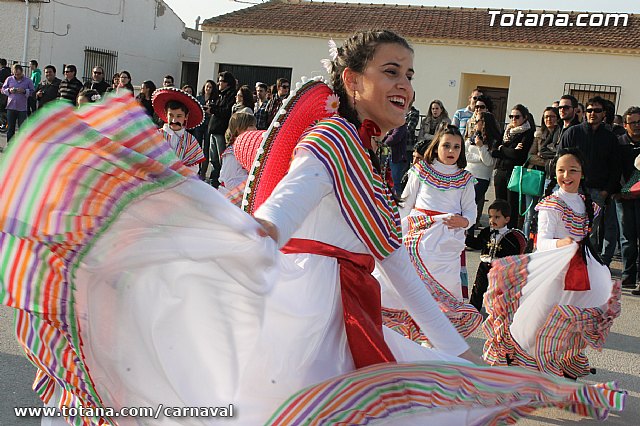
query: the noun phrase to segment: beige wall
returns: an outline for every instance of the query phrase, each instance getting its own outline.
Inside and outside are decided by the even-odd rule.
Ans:
[[[480,85],[503,87],[508,80],[509,94],[508,105],[523,104],[529,107],[535,118],[537,124],[544,108],[563,95],[564,83],[580,83],[613,85],[622,87],[619,111],[623,112],[628,106],[640,104],[640,85],[636,84],[637,77],[631,70],[639,70],[640,56],[612,55],[456,46],[424,45],[414,44],[415,54],[414,67],[416,71],[414,86],[417,94],[416,107],[425,113],[432,99],[441,99],[451,114],[458,108],[465,105],[472,86]],[[218,63],[231,63],[249,65],[292,67],[294,82],[304,75],[325,75],[318,61],[328,56],[327,39],[301,37],[225,34],[213,35],[204,29],[200,60],[199,86],[216,72]]]

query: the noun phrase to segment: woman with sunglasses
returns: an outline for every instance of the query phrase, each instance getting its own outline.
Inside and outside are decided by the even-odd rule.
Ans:
[[[560,116],[558,108],[550,107],[546,107],[543,112],[540,127],[534,134],[534,140],[529,155],[529,168],[540,170],[545,172],[545,183],[548,183],[549,179],[555,175],[553,160],[556,155],[560,134]],[[531,232],[536,233],[536,227],[537,211],[532,208],[526,214],[523,227],[523,231],[528,238]],[[526,194],[525,199],[526,205],[532,204],[536,205],[540,197],[534,197]]]
[[[518,224],[519,212],[520,206],[524,200],[519,203],[519,193],[507,190],[507,186],[514,167],[523,165],[527,160],[528,154],[534,141],[535,121],[526,106],[518,104],[513,107],[509,116],[510,121],[505,130],[502,140],[494,151],[492,151],[492,156],[497,159],[494,174],[495,198],[507,200],[511,206],[511,215],[509,225],[510,228],[516,228]]]

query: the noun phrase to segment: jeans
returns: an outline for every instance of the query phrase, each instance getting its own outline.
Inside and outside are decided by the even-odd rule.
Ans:
[[[640,237],[640,199],[633,200],[618,200],[615,202],[618,219],[621,226],[620,240],[623,266],[622,279],[627,279],[634,282],[638,279],[638,250],[639,248],[638,241]]]
[[[608,266],[611,262],[617,248],[620,234],[620,227],[618,221],[616,203],[610,198],[606,205],[601,229],[603,233],[603,242],[601,256],[604,263]]]
[[[21,127],[23,123],[27,117],[27,111],[19,111],[8,109],[7,112],[8,129],[7,134],[7,144],[14,135],[16,131],[16,127]]]
[[[598,235],[600,225],[603,220],[605,213],[604,209],[605,207],[605,200],[602,196],[601,193],[602,190],[594,188],[588,188],[589,193],[593,202],[594,202],[599,206],[601,210],[600,214],[594,217],[591,229],[592,229],[591,233],[589,237],[591,241],[592,246],[597,253],[600,247]]]
[[[505,200],[510,204],[511,212],[510,220],[507,226],[512,229],[517,228],[519,213],[519,202],[520,195],[516,192],[508,190],[507,187],[512,171],[513,170],[506,170],[496,169],[494,172],[494,184],[496,199],[501,199]]]
[[[475,200],[477,207],[477,214],[475,223],[467,230],[468,235],[473,235],[476,228],[476,225],[480,224],[481,219],[484,207],[485,196],[489,186],[490,181],[485,179],[476,178],[476,184],[474,185],[475,195]]]
[[[226,142],[223,134],[212,134],[210,140],[210,156],[209,156],[212,166],[212,170],[210,175],[211,185],[218,189],[219,183],[219,179],[221,168],[221,156],[223,152],[226,147]]]
[[[523,227],[523,232],[528,239],[532,230],[535,234],[537,231],[537,212],[535,208],[540,198],[535,196],[525,195],[525,205],[528,210],[525,216]]]
[[[402,191],[401,184],[402,178],[407,169],[408,161],[398,162],[399,163],[390,162],[390,168],[394,187],[394,191],[398,197],[401,196]]]

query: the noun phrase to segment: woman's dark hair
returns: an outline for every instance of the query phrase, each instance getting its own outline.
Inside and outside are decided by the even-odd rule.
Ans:
[[[375,29],[358,32],[347,39],[337,50],[337,57],[331,61],[331,68],[330,77],[334,92],[339,96],[340,104],[338,110],[339,114],[359,129],[362,124],[354,106],[352,106],[342,77],[343,72],[347,67],[357,73],[363,73],[375,54],[378,46],[382,44],[397,44],[413,52],[412,48],[405,39],[392,31],[381,29]],[[381,166],[380,161],[375,152],[369,148],[369,155],[376,172],[381,173]]]
[[[459,168],[464,169],[467,164],[465,153],[465,147],[463,138],[457,126],[453,125],[446,125],[436,132],[424,155],[425,160],[430,164],[432,164],[434,160],[438,158],[438,148],[441,141],[445,135],[452,135],[460,138],[461,147],[460,154],[456,163]]]
[[[536,127],[534,118],[533,117],[530,113],[527,107],[521,104],[518,104],[513,107],[512,106],[512,110],[516,110],[520,112],[522,114],[526,121],[528,121],[531,129],[535,130]]]
[[[254,109],[254,100],[252,91],[251,91],[247,85],[244,85],[240,87],[238,91],[241,93],[242,97],[242,102],[243,106],[248,107],[252,110]]]
[[[190,84],[186,84],[180,89],[185,92],[186,92],[186,89],[189,88],[191,89],[191,92],[192,96],[195,96],[196,93],[193,87],[194,86],[188,85]]]
[[[147,88],[148,90],[148,94],[149,98],[150,100],[153,93],[157,88],[154,82],[150,80],[147,80],[142,83],[142,86]]]
[[[83,89],[83,90],[79,92],[78,97],[80,97],[84,98],[87,102],[91,103],[95,102],[101,98],[99,92],[93,89]]]
[[[598,253],[593,249],[589,236],[594,219],[594,213],[593,202],[589,192],[585,185],[584,174],[588,166],[587,161],[583,153],[577,148],[571,147],[559,149],[554,160],[554,168],[561,157],[568,155],[573,156],[581,166],[583,177],[580,182],[580,191],[584,196],[585,211],[586,211],[588,220],[587,225],[587,232],[584,238],[579,243],[582,253],[583,258],[586,260],[587,249],[591,253],[592,257],[597,260],[600,264],[604,264]],[[557,177],[554,177],[547,187],[545,194],[546,196],[550,195],[557,183]]]
[[[548,133],[549,129],[546,125],[544,118],[545,113],[549,112],[549,111],[553,112],[556,116],[557,120],[556,126],[560,125],[559,124],[560,117],[558,108],[551,106],[549,106],[544,109],[543,114],[541,119],[541,123],[540,127],[543,133],[543,134]]]
[[[414,145],[414,151],[416,151],[420,156],[424,157],[426,151],[431,141],[425,140],[427,139],[423,139],[419,141]]]
[[[211,98],[215,98],[217,96],[218,92],[217,86],[215,82],[213,80],[209,79],[207,80],[206,80],[201,89],[200,95],[204,97],[205,95],[205,88],[208,82],[209,83],[210,83],[212,87],[212,91]]]
[[[120,71],[119,75],[120,77],[123,73],[124,74],[128,77],[129,81],[124,87],[125,87],[132,92],[134,91],[134,88],[131,82],[131,75],[128,71],[124,70],[123,70],[121,71]]]
[[[484,124],[483,132],[483,142],[488,146],[489,151],[493,150],[495,143],[502,140],[502,135],[498,127],[497,122],[494,115],[490,112],[485,112],[480,113],[480,120],[482,120]]]

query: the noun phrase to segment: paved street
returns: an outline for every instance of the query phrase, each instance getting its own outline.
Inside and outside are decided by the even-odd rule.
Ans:
[[[613,414],[605,424],[630,426],[638,423],[638,416],[640,412],[640,308],[640,297],[632,296],[625,288],[622,302],[623,306],[622,315],[616,322],[609,337],[606,347],[602,352],[589,351],[589,356],[592,366],[597,369],[597,374],[585,380],[592,383],[617,380],[621,387],[629,391],[626,410],[621,414]],[[13,334],[13,312],[8,308],[0,306],[0,396],[0,426],[27,425],[40,425],[39,419],[15,419],[12,407],[21,406],[38,406],[42,404],[31,390],[35,370],[21,353],[21,349],[17,343]],[[589,425],[599,423],[594,420],[582,419],[560,410],[539,410],[533,418],[519,421],[518,425]],[[470,281],[474,277],[478,262],[478,252],[467,252]],[[484,340],[481,330],[477,332],[468,340],[476,352],[481,353]],[[613,263],[614,274],[619,273],[620,261]],[[4,135],[0,135],[0,147],[5,145]],[[492,193],[486,197],[492,199]]]

